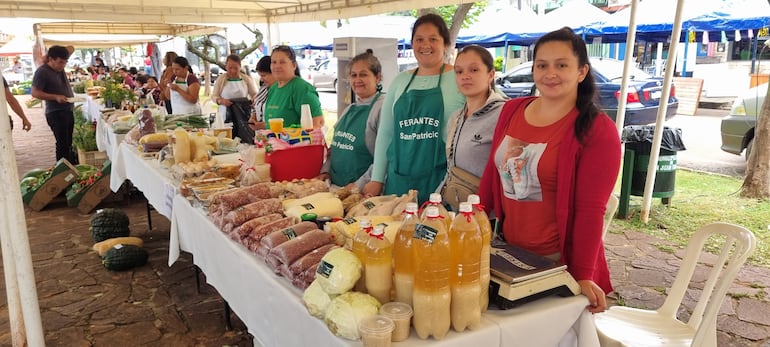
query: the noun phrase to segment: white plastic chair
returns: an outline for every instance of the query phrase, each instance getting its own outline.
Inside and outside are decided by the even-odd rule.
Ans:
[[[754,234],[742,226],[719,222],[704,226],[691,237],[679,271],[663,305],[658,310],[646,310],[617,306],[612,307],[603,313],[594,315],[601,346],[688,346],[709,347],[716,346],[716,320],[718,312],[728,289],[747,258],[754,250],[756,243]],[[676,315],[691,280],[706,240],[715,235],[724,235],[724,242],[718,258],[709,272],[708,278],[691,316],[686,323],[677,319]]]
[[[604,219],[603,228],[603,234],[602,239],[605,238],[612,220],[614,217],[619,205],[619,198],[612,194],[611,194],[607,203]]]

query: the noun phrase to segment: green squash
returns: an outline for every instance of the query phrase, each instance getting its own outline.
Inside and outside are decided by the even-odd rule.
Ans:
[[[102,264],[107,270],[116,271],[122,271],[145,265],[149,257],[148,252],[139,246],[131,245],[116,245],[116,246],[107,250],[102,259]]]
[[[94,242],[100,242],[109,239],[119,237],[126,237],[130,236],[130,230],[128,226],[123,227],[111,226],[93,226],[88,229],[92,235]]]
[[[125,227],[127,229],[129,225],[129,219],[125,212],[119,209],[111,208],[104,208],[91,216],[90,221],[90,227],[114,227],[121,228]]]

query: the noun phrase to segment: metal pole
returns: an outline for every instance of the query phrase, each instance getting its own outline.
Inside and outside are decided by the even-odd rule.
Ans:
[[[633,53],[635,45],[636,29],[636,13],[638,6],[639,0],[633,0],[631,3],[630,17],[627,35],[625,55],[624,56],[624,66],[623,77],[619,94],[618,107],[616,117],[616,125],[618,133],[621,134],[624,124],[627,101],[628,78],[633,58]]]
[[[660,147],[662,139],[663,130],[663,125],[668,106],[668,98],[670,93],[674,71],[675,70],[671,68],[666,69],[657,116],[656,128],[653,136],[653,140],[648,167],[643,198],[643,202],[640,219],[645,223],[649,223],[649,218],[652,196],[656,174]],[[677,49],[681,37],[682,23],[682,12],[685,0],[678,0],[675,18],[673,25],[671,41],[666,66],[670,67],[674,65],[675,60],[677,56]]]
[[[8,267],[15,269],[15,283],[7,285],[9,305],[9,311],[14,300],[20,299],[22,323],[15,324],[17,329],[25,328],[28,346],[45,346],[33,267],[32,263],[24,211],[21,196],[17,166],[9,122],[4,121],[0,123],[0,134],[4,134],[0,140],[0,196],[4,196],[0,201],[4,207],[3,223],[0,229],[0,240],[2,247],[6,280],[9,278]],[[8,118],[7,102],[4,91],[0,96],[0,120]],[[14,320],[19,316],[19,312],[9,312],[9,317]],[[24,341],[13,341],[14,346],[22,346]],[[14,310],[18,310],[18,304],[14,303]],[[5,262],[11,255],[13,260]],[[19,332],[14,334],[14,338],[18,336]]]
[[[2,245],[2,258],[4,266],[4,274],[6,286],[6,293],[8,305],[10,329],[13,347],[24,346],[26,342],[26,335],[24,331],[24,325],[20,301],[20,297],[17,279],[16,268],[15,262],[13,256],[13,250],[10,245],[10,234],[11,226],[9,223],[8,211],[3,208],[2,217],[2,228],[0,232],[0,242]],[[4,194],[0,196],[0,203],[3,206],[8,206]]]

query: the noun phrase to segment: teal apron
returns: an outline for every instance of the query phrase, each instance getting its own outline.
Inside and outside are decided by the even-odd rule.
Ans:
[[[418,189],[418,202],[428,201],[430,193],[434,192],[445,176],[447,167],[445,150],[445,142],[441,135],[444,129],[443,119],[444,109],[442,93],[440,86],[444,66],[442,66],[439,76],[438,84],[435,88],[422,90],[408,90],[417,73],[417,69],[413,74],[403,93],[396,102],[393,109],[394,119],[394,137],[391,141],[387,154],[388,162],[388,173],[384,189],[384,194],[402,194],[407,193],[409,189]]]
[[[378,100],[380,95],[379,91],[368,105],[359,105],[353,104],[348,111],[335,126],[334,134],[330,151],[331,160],[330,177],[333,184],[341,187],[354,182],[365,173],[373,161],[373,156],[366,147],[365,138],[366,125],[372,105]]]

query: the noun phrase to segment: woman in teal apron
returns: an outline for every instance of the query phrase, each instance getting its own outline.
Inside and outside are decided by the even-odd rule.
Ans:
[[[449,32],[442,18],[433,13],[419,17],[413,26],[412,39],[413,52],[418,62],[417,69],[403,72],[396,77],[390,86],[383,105],[381,125],[378,131],[371,182],[364,187],[363,195],[396,194],[405,194],[411,189],[417,189],[419,202],[426,201],[431,193],[436,192],[446,173],[446,156],[445,152],[446,124],[452,113],[463,107],[465,99],[457,87],[452,66],[444,63],[449,45]]]
[[[350,61],[348,73],[350,84],[356,98],[356,102],[348,106],[336,124],[328,158],[321,171],[320,179],[330,179],[332,184],[336,186],[359,190],[370,180],[376,136],[379,123],[381,110],[384,99],[381,95],[382,66],[378,60],[369,49],[366,53],[359,54]]]

